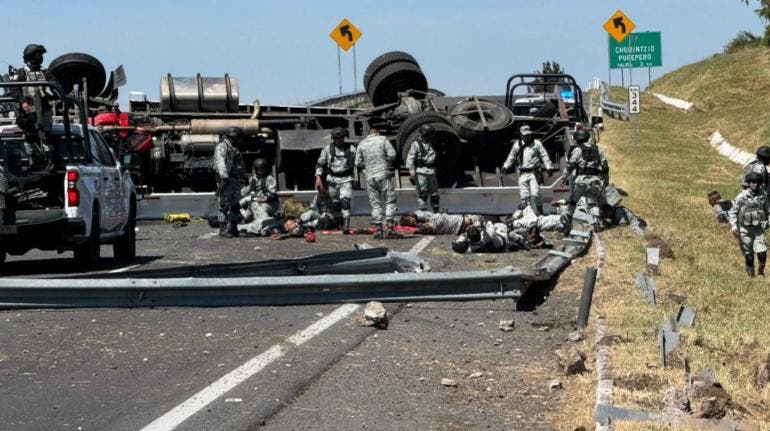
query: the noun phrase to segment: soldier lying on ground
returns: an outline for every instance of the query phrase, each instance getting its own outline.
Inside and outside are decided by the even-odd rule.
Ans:
[[[717,191],[713,191],[707,194],[709,204],[712,208],[715,217],[718,223],[723,223],[727,224],[729,219],[728,213],[732,206],[732,201],[722,199],[721,194]]]
[[[249,184],[241,189],[241,198],[239,202],[241,209],[240,213],[243,219],[242,223],[238,225],[238,231],[243,232],[257,233],[261,228],[262,222],[273,217],[278,210],[280,205],[277,194],[277,183],[274,177],[269,174],[269,165],[265,159],[257,158],[252,165],[252,175],[249,181]]]
[[[483,216],[467,214],[463,215],[453,214],[438,213],[420,210],[402,215],[399,221],[399,226],[418,227],[420,234],[440,235],[443,234],[458,235],[464,232],[466,228],[476,223],[480,224],[483,220]]]
[[[452,243],[452,248],[455,252],[464,253],[470,250],[475,253],[527,250],[534,248],[548,248],[552,247],[550,242],[539,234],[536,227],[531,229],[511,228],[506,223],[488,221],[482,225],[473,224]]]
[[[613,207],[607,204],[603,204],[600,208],[600,214],[599,225],[600,229],[608,229],[613,227],[629,225],[636,234],[643,235],[646,228],[647,224],[642,218],[637,216],[628,209],[622,206]]]
[[[542,215],[538,215],[532,210],[531,206],[521,205],[513,214],[510,221],[513,228],[522,228],[528,230],[536,227],[540,232],[551,231],[563,231],[569,227],[569,218],[566,214]]]

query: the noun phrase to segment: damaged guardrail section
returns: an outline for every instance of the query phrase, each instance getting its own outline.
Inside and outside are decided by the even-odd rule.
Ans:
[[[284,305],[381,301],[399,302],[408,301],[446,301],[509,298],[517,300],[535,283],[549,280],[569,264],[572,260],[586,251],[590,243],[590,228],[577,221],[565,239],[563,250],[552,250],[531,269],[521,269],[509,266],[494,270],[426,273],[427,264],[415,254],[394,252],[386,253],[385,249],[364,250],[360,252],[343,252],[297,260],[255,263],[256,268],[248,268],[248,264],[233,264],[236,275],[250,274],[250,276],[231,277],[213,276],[213,270],[223,270],[223,264],[188,273],[206,275],[201,277],[181,276],[191,269],[162,269],[141,271],[146,278],[94,278],[46,279],[0,278],[0,308],[89,308]],[[318,274],[321,264],[327,268],[325,274]],[[267,276],[253,276],[261,273],[272,274]]]
[[[624,104],[615,103],[610,100],[610,91],[606,82],[602,81],[600,91],[600,107],[602,108],[602,112],[607,114],[614,118],[626,121],[629,120],[629,115],[627,106]]]

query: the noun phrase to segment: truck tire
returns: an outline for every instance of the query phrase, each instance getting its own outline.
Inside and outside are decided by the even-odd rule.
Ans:
[[[433,123],[441,123],[450,125],[449,121],[445,115],[441,113],[433,111],[421,111],[411,115],[404,120],[397,131],[396,140],[397,147],[402,163],[405,163],[412,141],[410,136],[424,124]]]
[[[425,124],[431,124],[434,128],[436,135],[436,143],[434,143],[434,149],[436,152],[436,174],[440,187],[448,187],[453,185],[457,178],[457,170],[459,158],[461,151],[461,142],[459,137],[453,128],[448,124],[444,122],[424,123]],[[410,144],[419,138],[419,127],[414,129],[408,137],[406,141]],[[404,159],[408,152],[408,148],[405,144],[406,152],[402,152]]]
[[[105,87],[106,79],[105,69],[101,62],[93,56],[83,53],[68,53],[55,58],[49,65],[48,71],[63,88],[68,93],[73,89],[75,84],[81,83],[83,78],[87,78],[88,91],[90,96],[95,96],[101,93]]]
[[[374,75],[367,89],[367,92],[374,106],[380,106],[398,101],[398,93],[408,90],[414,90],[419,92],[411,95],[419,100],[425,98],[428,87],[427,81],[421,70],[416,64],[401,62],[399,63],[394,63],[384,67]]]
[[[485,137],[492,140],[509,138],[512,131],[513,121],[513,113],[504,105],[490,100],[482,99],[478,99],[478,104],[483,112],[479,112],[475,100],[470,100],[462,101],[453,107],[450,114],[450,120],[452,125],[461,137],[470,141],[478,141]],[[482,114],[486,122],[486,131],[482,119]]]
[[[136,256],[136,236],[135,232],[136,220],[136,210],[135,197],[132,197],[127,223],[125,229],[124,234],[113,243],[113,252],[116,259],[124,261],[128,261],[133,260]]]
[[[399,51],[391,51],[383,54],[375,58],[368,66],[365,71],[363,78],[363,88],[368,89],[370,83],[375,74],[380,71],[384,67],[394,63],[411,63],[419,66],[417,62],[413,56],[405,52]]]
[[[100,250],[101,246],[100,241],[100,212],[97,202],[94,206],[90,232],[87,241],[76,246],[74,250],[74,257],[77,264],[82,267],[87,268],[95,266],[98,262],[100,258]]]

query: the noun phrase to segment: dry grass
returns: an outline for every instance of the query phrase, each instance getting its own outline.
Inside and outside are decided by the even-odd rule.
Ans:
[[[596,310],[607,317],[609,331],[623,336],[628,341],[613,347],[611,359],[616,380],[615,405],[655,411],[660,409],[663,390],[670,385],[682,387],[686,376],[678,363],[666,370],[659,367],[656,337],[657,329],[666,317],[675,314],[678,306],[666,298],[669,293],[686,296],[697,312],[696,329],[682,331],[681,355],[688,358],[694,372],[710,365],[733,399],[750,413],[731,412],[730,418],[759,422],[763,429],[770,429],[770,390],[759,391],[755,388],[754,375],[757,363],[770,352],[770,334],[767,330],[770,291],[766,280],[749,280],[742,271],[742,260],[737,245],[725,226],[716,223],[707,204],[706,193],[713,189],[721,191],[724,198],[733,198],[738,190],[739,167],[718,155],[707,143],[707,136],[718,127],[734,146],[740,143],[728,131],[740,129],[750,136],[740,142],[762,142],[770,116],[770,100],[755,98],[757,118],[745,119],[734,107],[721,108],[729,98],[723,93],[745,95],[741,90],[730,90],[728,84],[740,89],[745,85],[741,77],[724,75],[730,71],[740,71],[754,78],[752,85],[770,90],[770,74],[766,73],[767,53],[764,49],[751,49],[736,54],[720,56],[712,60],[717,72],[704,63],[688,66],[656,82],[654,90],[674,97],[689,98],[712,110],[686,114],[665,106],[648,95],[643,95],[643,112],[639,119],[641,142],[636,147],[631,144],[631,123],[608,119],[601,143],[612,168],[611,181],[629,193],[625,205],[647,220],[673,248],[676,260],[664,259],[657,280],[659,306],[654,308],[645,303],[634,285],[634,274],[644,269],[644,241],[626,230],[607,232],[603,236],[609,257],[596,296]],[[705,82],[717,87],[702,95]]]

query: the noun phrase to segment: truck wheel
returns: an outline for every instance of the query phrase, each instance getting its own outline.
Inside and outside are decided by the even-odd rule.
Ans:
[[[445,115],[441,113],[433,111],[422,111],[413,114],[408,117],[402,123],[399,127],[396,137],[396,142],[402,162],[405,162],[412,142],[413,142],[412,135],[421,125],[429,123],[441,123],[449,125],[449,121]]]
[[[87,79],[89,94],[93,96],[100,94],[103,90],[106,82],[106,76],[104,67],[100,61],[93,56],[83,53],[67,53],[56,58],[50,63],[48,71],[63,88],[65,92],[69,93],[73,88],[75,84],[80,83],[83,78]]]
[[[416,64],[401,62],[388,65],[384,67],[374,75],[367,90],[369,96],[373,105],[378,106],[396,102],[398,101],[398,93],[408,90],[414,90],[418,92],[412,96],[419,99],[425,98],[428,87],[427,81],[421,70]]]
[[[363,89],[368,89],[370,83],[374,75],[386,66],[396,63],[411,63],[419,66],[417,62],[413,56],[405,52],[399,51],[391,51],[383,54],[375,58],[367,67],[363,77]]]
[[[113,250],[115,258],[119,260],[128,261],[133,260],[136,256],[136,236],[135,232],[136,220],[136,210],[133,198],[130,207],[129,216],[126,225],[124,234],[113,243]]]
[[[483,138],[486,132],[486,137],[490,139],[506,139],[512,130],[513,120],[513,113],[504,105],[490,100],[482,99],[478,99],[478,108],[474,100],[469,100],[463,101],[454,106],[450,114],[450,119],[451,123],[460,136],[470,141],[477,141]],[[485,131],[482,115],[486,123],[486,129]],[[477,109],[481,107],[481,112]]]
[[[438,182],[441,187],[449,187],[453,185],[457,178],[457,167],[461,150],[461,142],[459,137],[452,127],[444,122],[429,123],[434,127],[436,135],[434,146],[436,153],[436,171]],[[411,143],[419,138],[419,126],[407,137],[407,142]],[[407,148],[406,153],[402,152],[405,158],[405,154],[409,152]]]
[[[95,204],[91,225],[90,234],[86,242],[83,243],[76,246],[74,250],[74,257],[77,264],[83,267],[88,268],[92,267],[97,264],[100,258],[100,212],[97,204]]]

